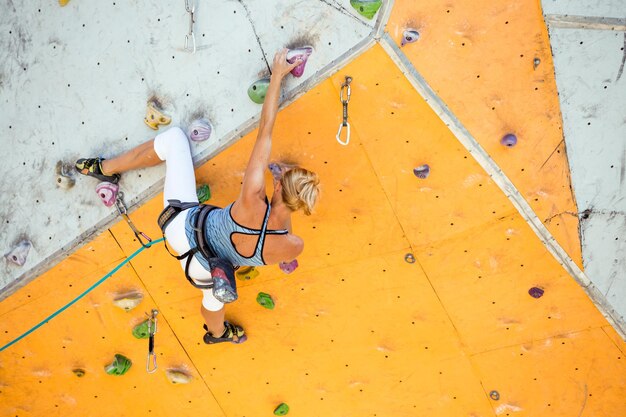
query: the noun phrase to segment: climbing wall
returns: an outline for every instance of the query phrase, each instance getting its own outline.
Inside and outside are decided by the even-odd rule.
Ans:
[[[247,90],[255,81],[269,76],[269,66],[276,51],[284,47],[313,46],[315,53],[308,61],[305,75],[286,81],[285,96],[293,97],[315,84],[368,41],[376,21],[363,18],[349,5],[340,5],[332,1],[303,3],[296,7],[284,0],[260,3],[247,1],[188,1],[187,5],[195,11],[193,27],[184,0],[175,4],[152,2],[72,2],[62,8],[54,1],[31,0],[24,2],[2,0],[0,20],[0,133],[4,145],[12,151],[3,153],[1,167],[3,194],[10,196],[0,205],[2,254],[8,253],[22,242],[30,242],[30,250],[23,266],[3,262],[0,266],[0,287],[6,296],[60,260],[74,248],[108,227],[117,213],[99,202],[93,182],[76,178],[72,166],[79,157],[115,155],[154,136],[155,132],[144,123],[148,102],[154,103],[172,123],[186,130],[192,121],[201,118],[208,119],[213,127],[212,140],[193,145],[194,160],[204,161],[248,132],[257,119],[261,107],[248,98]],[[164,170],[159,168],[129,173],[121,182],[126,204],[131,208],[155,195],[161,186]],[[191,32],[195,39],[195,54],[184,49],[186,36]],[[15,207],[32,207],[32,210],[16,210]]]
[[[564,137],[571,166],[572,186],[576,196],[578,211],[569,214],[581,218],[580,231],[585,269],[589,277],[605,296],[612,311],[623,323],[626,315],[626,198],[626,123],[624,110],[626,103],[626,82],[624,72],[626,57],[626,4],[622,1],[564,3],[544,0],[543,5],[555,60],[556,78],[560,95],[560,103],[563,114]]]
[[[568,161],[563,145],[557,97],[546,27],[535,2],[495,9],[487,1],[463,10],[432,2],[385,4],[376,18],[392,13],[385,34],[373,45],[280,111],[273,137],[273,157],[317,171],[322,181],[322,197],[314,216],[294,216],[293,228],[306,242],[297,270],[287,275],[276,266],[259,267],[257,277],[238,281],[240,300],[227,307],[227,318],[244,326],[250,339],[242,345],[204,345],[199,292],[186,283],[178,262],[168,255],[160,242],[138,254],[109,279],[50,322],[0,353],[0,407],[2,415],[35,416],[46,414],[119,416],[202,415],[235,417],[272,415],[279,403],[289,404],[289,416],[560,416],[613,416],[626,414],[626,344],[576,280],[568,263],[581,264],[576,217],[561,214],[576,209],[570,189]],[[10,342],[78,295],[138,250],[139,244],[125,222],[117,223],[0,303],[0,346]],[[236,197],[256,133],[252,131],[196,169],[197,183],[211,185],[211,204],[226,205]],[[148,341],[134,338],[131,330],[155,307],[159,312],[156,338],[157,372],[145,372]],[[346,75],[353,77],[349,114],[351,137],[349,146],[340,146],[334,138],[343,113],[338,91]],[[139,228],[154,238],[159,235],[155,220],[163,205],[159,193],[130,214]],[[458,31],[464,25],[475,28],[465,65],[455,65]],[[107,375],[104,370],[117,353],[129,358],[133,364],[124,376]],[[271,295],[276,307],[269,311],[255,301],[260,291]],[[113,300],[138,298],[142,301],[127,312]],[[522,69],[507,54],[533,56]],[[516,134],[517,143],[510,148],[499,143],[506,133]],[[500,23],[521,48],[513,52]],[[345,15],[350,3],[328,1]],[[416,41],[401,45],[407,27]],[[536,31],[533,44],[523,44],[531,29]],[[547,236],[533,220],[533,213],[547,229]],[[472,84],[477,74],[490,82]],[[556,143],[543,144],[537,132]]]

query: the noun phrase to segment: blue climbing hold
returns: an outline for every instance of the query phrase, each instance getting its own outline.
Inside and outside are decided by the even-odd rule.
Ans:
[[[430,168],[428,164],[425,164],[413,169],[414,175],[421,179],[425,179],[429,176],[430,172]]]
[[[517,137],[513,134],[506,134],[506,135],[502,137],[501,141],[500,141],[502,145],[509,147],[512,147],[516,145],[517,141]]]

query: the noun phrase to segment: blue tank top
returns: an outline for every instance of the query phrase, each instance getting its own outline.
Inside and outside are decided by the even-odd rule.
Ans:
[[[288,230],[267,230],[267,225],[269,218],[271,207],[266,196],[266,200],[267,207],[261,229],[251,229],[237,223],[232,217],[231,210],[233,203],[222,209],[213,209],[207,216],[204,233],[206,239],[214,253],[219,257],[229,260],[235,266],[261,266],[266,264],[263,258],[263,251],[266,234],[283,235],[288,234]],[[249,257],[242,256],[236,249],[233,244],[231,238],[236,233],[259,236],[254,253]],[[193,226],[200,207],[191,208],[186,220],[185,230],[189,243],[191,247],[196,247],[197,243],[195,239],[194,230]],[[210,270],[209,262],[200,252],[196,252],[195,257],[205,269]]]

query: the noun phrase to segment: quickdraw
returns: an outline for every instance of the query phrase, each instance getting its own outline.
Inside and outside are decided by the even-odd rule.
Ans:
[[[154,373],[157,369],[157,357],[154,351],[154,336],[157,331],[157,318],[158,310],[153,309],[150,315],[146,314],[148,317],[149,346],[146,367],[146,371],[149,373]]]
[[[337,140],[340,144],[345,146],[349,144],[350,138],[350,125],[348,122],[348,105],[351,95],[351,91],[350,84],[353,78],[347,75],[344,82],[341,87],[340,95],[340,99],[343,106],[343,120],[339,127],[336,137]],[[345,142],[341,140],[341,133],[344,126],[346,129],[346,138]]]
[[[115,202],[117,209],[119,213],[126,221],[135,235],[138,240],[144,248],[150,248],[152,241],[152,239],[144,233],[138,230],[133,223],[127,213],[127,209],[123,201],[123,197],[124,195],[122,191],[119,191],[116,196]],[[143,237],[148,243],[144,243],[141,237]]]
[[[184,50],[192,53],[196,53],[196,44],[194,32],[195,14],[195,4],[189,5],[189,0],[185,0],[185,10],[189,13],[190,17],[189,29],[188,33],[185,37],[185,41]]]

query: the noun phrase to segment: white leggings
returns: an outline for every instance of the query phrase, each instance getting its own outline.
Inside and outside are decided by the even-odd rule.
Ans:
[[[164,206],[168,205],[168,200],[175,199],[184,202],[198,202],[194,169],[189,143],[185,133],[178,127],[173,127],[156,136],[154,142],[154,149],[159,158],[166,163],[166,174],[164,188]],[[169,247],[180,254],[187,252],[190,247],[185,231],[185,222],[189,211],[185,210],[175,217],[166,229],[165,234]],[[189,269],[189,275],[199,284],[207,283],[212,275],[193,257]],[[223,308],[224,304],[215,298],[211,289],[202,290],[203,294],[202,304],[208,311],[217,311]],[[184,271],[187,259],[180,261]]]

